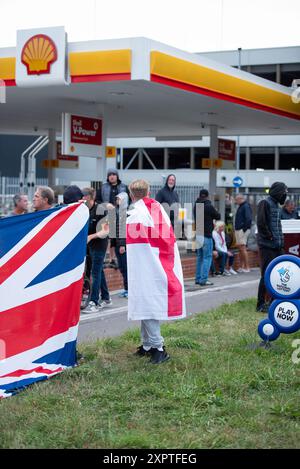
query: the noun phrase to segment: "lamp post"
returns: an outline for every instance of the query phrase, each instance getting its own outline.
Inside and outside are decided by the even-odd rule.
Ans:
[[[239,174],[240,166],[240,138],[238,134],[237,139],[236,158],[236,166],[237,174]],[[241,54],[242,48],[238,48],[238,68],[240,71],[241,67]],[[240,193],[239,192],[239,187],[236,187],[236,194]]]

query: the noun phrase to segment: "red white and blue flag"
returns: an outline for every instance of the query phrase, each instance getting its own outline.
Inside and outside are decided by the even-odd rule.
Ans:
[[[80,313],[80,306],[86,250],[89,210],[82,202],[70,205],[23,215],[0,219],[0,399],[14,394],[30,384],[49,378],[76,364],[76,344]]]

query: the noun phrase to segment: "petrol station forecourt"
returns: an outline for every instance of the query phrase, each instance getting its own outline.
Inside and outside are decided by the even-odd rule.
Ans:
[[[28,417],[32,432],[20,425],[24,447],[87,447],[160,447],[215,447],[288,447],[288,442],[279,441],[279,435],[286,429],[292,447],[298,447],[295,435],[297,418],[295,365],[288,363],[279,380],[280,371],[289,360],[290,346],[286,336],[280,346],[281,356],[276,358],[267,350],[249,351],[246,346],[257,339],[257,316],[249,316],[252,306],[251,299],[231,305],[227,304],[209,313],[190,318],[181,325],[163,326],[174,353],[174,363],[164,371],[165,381],[162,387],[170,402],[159,396],[155,406],[149,398],[161,380],[161,369],[150,372],[145,363],[133,361],[130,352],[137,338],[135,331],[129,331],[124,336],[81,346],[87,361],[66,376],[36,386],[15,398],[17,411]],[[32,83],[20,82],[14,65],[17,53],[14,48],[0,49],[0,78],[6,82],[6,104],[0,106],[0,125],[4,132],[16,134],[35,134],[48,136],[49,161],[55,159],[55,141],[61,134],[63,113],[102,119],[102,144],[95,158],[95,180],[104,181],[107,167],[105,152],[107,138],[134,137],[149,137],[149,129],[157,137],[190,137],[210,136],[210,160],[217,159],[218,135],[299,135],[300,108],[292,99],[291,89],[196,55],[182,51],[146,38],[106,40],[67,44],[65,83]],[[78,440],[67,428],[61,444],[55,436],[55,418],[51,408],[51,397],[62,393],[77,399],[73,409],[75,418],[82,422],[82,428],[78,428]],[[48,437],[38,425],[39,418],[28,398],[30,391],[34,401],[43,395],[50,431]],[[140,414],[147,411],[142,399],[152,408],[153,414],[150,419],[150,432],[145,431],[139,422]],[[162,443],[154,433],[161,414],[166,416]],[[216,192],[216,168],[210,168],[209,191],[213,199]],[[58,424],[58,430],[63,419],[71,424],[67,409],[69,403],[63,402]],[[49,185],[54,184],[59,171],[52,166],[48,171]],[[265,401],[271,388],[275,402],[266,404],[267,416],[262,416]],[[5,435],[4,444],[14,448],[18,443],[12,435]],[[290,391],[291,406],[280,408],[285,392]],[[141,389],[136,395],[136,408],[130,400],[130,389]],[[91,430],[101,422],[104,431],[91,436]],[[126,377],[118,390],[115,385],[121,372]],[[93,415],[93,408],[99,400],[105,405]],[[176,424],[181,421],[183,433],[176,437]],[[176,385],[182,407],[182,414],[175,399]],[[12,411],[4,420],[13,423],[16,414]],[[260,442],[257,436],[264,428],[268,429]],[[204,420],[210,421],[213,429],[211,435]],[[215,371],[215,377],[209,377],[208,365]],[[238,416],[244,412],[249,427]],[[196,436],[191,435],[190,426],[197,429]],[[112,424],[109,414],[119,416]],[[105,432],[111,423],[113,432]],[[246,321],[242,316],[243,311],[248,314]],[[184,415],[190,416],[190,421],[185,422]],[[80,164],[84,164],[84,156],[80,156]],[[174,421],[170,409],[175,409]],[[148,377],[146,385],[141,376]],[[7,411],[14,404],[7,403]],[[289,373],[294,375],[289,384]],[[129,404],[123,404],[123,395]],[[99,374],[92,373],[96,366]],[[123,422],[122,414],[130,425]],[[185,387],[182,376],[187,378]],[[106,398],[110,393],[112,401]],[[115,356],[120,349],[120,357]]]

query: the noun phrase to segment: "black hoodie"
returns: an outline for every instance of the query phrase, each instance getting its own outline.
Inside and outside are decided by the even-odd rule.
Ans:
[[[258,245],[261,247],[280,250],[283,246],[283,238],[281,224],[281,210],[279,205],[284,204],[287,194],[287,186],[283,183],[279,182],[275,182],[270,189],[268,198],[260,201],[257,208]]]
[[[214,207],[211,202],[208,198],[202,198],[198,197],[196,201],[194,207],[193,214],[194,212],[194,218],[195,222],[199,224],[199,222],[196,218],[197,213],[196,212],[196,208],[198,204],[204,204],[204,237],[208,238],[212,238],[212,234],[214,227],[214,220],[220,220],[221,216],[217,210]],[[200,233],[202,231],[201,226],[196,226],[196,233]]]
[[[164,187],[157,193],[155,198],[158,202],[162,204],[170,217],[171,223],[174,229],[174,219],[178,220],[179,204],[179,197],[177,191],[175,190],[176,184],[176,178],[174,174],[169,174],[166,180]],[[173,188],[169,188],[168,181],[171,176],[174,176],[175,180],[175,184]],[[171,207],[172,205],[172,210],[170,211],[167,206]]]

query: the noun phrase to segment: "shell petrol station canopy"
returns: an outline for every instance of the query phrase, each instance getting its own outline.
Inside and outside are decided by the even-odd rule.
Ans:
[[[6,84],[6,104],[0,104],[0,133],[45,133],[49,128],[61,132],[62,112],[73,112],[88,116],[103,116],[108,137],[144,137],[183,136],[198,137],[209,134],[210,125],[217,125],[220,135],[259,135],[300,134],[300,105],[292,101],[292,88],[285,87],[223,64],[218,63],[196,54],[185,52],[145,38],[135,38],[67,43],[64,27],[18,31],[16,48],[0,48],[0,79]]]

